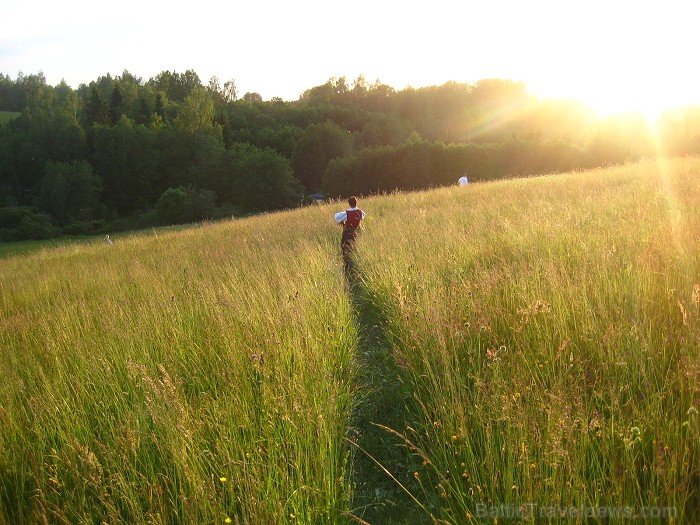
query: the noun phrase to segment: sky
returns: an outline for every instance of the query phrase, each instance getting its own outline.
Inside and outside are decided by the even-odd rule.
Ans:
[[[523,81],[529,92],[543,98],[578,98],[603,114],[639,109],[650,115],[664,108],[700,102],[699,39],[695,26],[700,10],[698,0],[502,0],[456,1],[356,0],[347,3],[324,0],[273,0],[169,2],[158,0],[124,0],[98,3],[81,0],[0,0],[0,18],[4,21],[0,41],[0,72],[15,79],[20,72],[26,75],[42,72],[51,86],[64,80],[74,88],[108,74],[119,76],[126,70],[145,81],[165,70],[180,72],[193,69],[205,85],[213,75],[222,83],[234,79],[239,93],[256,92],[266,101],[274,97],[295,101],[306,89],[323,84],[331,78],[346,77],[350,84],[361,74],[371,84],[377,80],[398,90],[443,84],[448,81],[474,83],[487,77]]]

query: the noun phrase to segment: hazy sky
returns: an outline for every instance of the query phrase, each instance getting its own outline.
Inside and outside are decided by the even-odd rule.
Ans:
[[[145,81],[164,70],[177,71],[194,70],[205,85],[214,74],[222,83],[234,78],[240,93],[258,92],[266,101],[275,96],[295,101],[305,89],[325,83],[329,78],[344,76],[351,82],[362,73],[370,84],[376,80],[399,89],[441,84],[450,80],[472,83],[484,78],[508,78],[525,82],[530,92],[542,96],[574,96],[605,112],[634,107],[650,111],[660,107],[700,101],[700,41],[696,27],[700,6],[695,0],[632,1],[622,0],[503,0],[407,2],[403,0],[355,0],[347,3],[324,0],[255,0],[224,2],[201,0],[184,4],[157,0],[94,2],[79,0],[0,0],[0,19],[4,20],[0,41],[0,72],[15,78],[20,71],[26,74],[43,72],[52,86],[64,79],[74,88],[108,73],[116,77],[126,70]]]

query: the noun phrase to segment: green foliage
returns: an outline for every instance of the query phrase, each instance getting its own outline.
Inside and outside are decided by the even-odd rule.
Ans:
[[[58,231],[52,224],[49,217],[44,214],[38,213],[33,209],[23,205],[22,207],[0,208],[0,241],[5,242],[12,241],[46,239],[55,236]]]
[[[188,203],[188,198],[186,190],[182,187],[170,188],[163,193],[156,204],[156,210],[158,217],[163,224],[175,224],[185,222],[189,214]]]
[[[211,128],[213,124],[214,112],[214,102],[210,93],[202,88],[196,88],[186,97],[175,120],[175,124],[178,128],[193,132],[204,130]]]
[[[109,110],[110,122],[117,122],[123,113],[124,111],[124,102],[121,90],[119,83],[115,83],[112,93],[110,102],[109,106]]]
[[[442,85],[399,91],[378,81],[370,85],[362,75],[350,82],[343,76],[306,90],[297,102],[265,101],[252,91],[239,98],[233,80],[222,85],[213,77],[205,87],[193,70],[182,73],[165,71],[146,81],[125,71],[115,78],[108,74],[73,91],[64,81],[56,86],[47,85],[44,75],[19,75],[15,81],[0,73],[0,206],[32,206],[46,195],[45,164],[87,161],[105,186],[100,198],[101,214],[112,224],[149,224],[159,197],[169,188],[191,186],[216,193],[216,207],[262,211],[295,205],[297,192],[314,193],[326,187],[335,195],[433,187],[453,183],[465,171],[474,180],[543,173],[626,162],[659,155],[690,155],[700,153],[700,109],[683,108],[667,113],[656,131],[638,115],[628,114],[602,120],[580,103],[564,100],[540,100],[528,94],[523,83],[489,78],[472,84],[449,82]],[[257,149],[242,150],[237,144],[247,144],[263,150],[271,148],[292,166],[292,179],[273,161],[275,176],[251,165],[265,165]],[[266,194],[271,185],[266,176],[281,182],[280,198]],[[55,209],[51,219],[64,228],[74,218],[57,219],[62,214]],[[252,154],[247,163],[233,156]]]
[[[359,131],[359,142],[364,147],[368,147],[388,145],[398,145],[407,141],[410,137],[415,132],[408,120],[402,118],[397,115],[391,115],[373,114],[371,118],[365,119]]]
[[[188,96],[192,94],[197,89],[201,87],[201,82],[197,74],[192,70],[188,70],[183,73],[165,71],[159,74],[147,83],[158,91],[162,92],[166,95],[168,99],[178,103],[184,102]]]
[[[222,189],[220,182],[223,170],[224,145],[221,129],[216,126],[191,130],[176,126],[162,126],[154,134],[144,130],[147,135],[153,138],[152,146],[153,150],[152,164],[153,173],[157,175],[167,173],[167,177],[161,176],[155,179],[153,189],[162,192],[170,185],[193,185],[215,191],[219,193]],[[221,195],[227,195],[225,191]]]
[[[22,111],[24,99],[24,90],[22,84],[23,75],[21,73],[16,82],[8,75],[0,73],[0,115],[7,113],[17,113]]]
[[[36,86],[27,96],[31,101],[24,110],[20,118],[11,129],[12,134],[18,128],[27,134],[21,140],[31,143],[41,150],[46,160],[63,161],[72,161],[84,158],[86,150],[85,137],[85,132],[77,118],[79,102],[74,92],[63,83],[55,88],[43,85]]]
[[[483,181],[525,174],[539,174],[564,171],[590,165],[586,152],[576,146],[563,142],[521,141],[517,140],[494,144],[448,144],[418,140],[412,140],[395,147],[366,148],[355,154],[329,162],[324,174],[323,183],[325,191],[335,196],[346,196],[360,194],[364,192],[379,193],[397,190],[420,189],[455,184],[461,173],[468,173],[471,181]]]
[[[237,144],[226,152],[227,181],[232,189],[231,197],[233,202],[250,211],[276,210],[298,206],[303,194],[303,189],[300,183],[292,174],[289,161],[271,149],[262,149],[246,144]]]
[[[87,122],[91,125],[95,124],[100,125],[109,125],[111,122],[110,108],[106,98],[102,91],[97,84],[92,83],[90,87],[90,93],[89,98],[86,103],[86,110]]]
[[[37,199],[37,206],[43,211],[49,214],[62,224],[71,219],[87,220],[94,218],[98,210],[102,188],[102,180],[92,172],[92,166],[86,161],[74,161],[70,163],[50,162],[45,165],[45,174],[40,184]]]
[[[153,195],[156,178],[155,163],[157,159],[154,149],[154,134],[142,125],[137,125],[126,116],[122,116],[115,126],[95,125],[91,130],[94,151],[91,160],[95,173],[104,183],[104,202],[112,209],[124,214],[145,208]]]
[[[167,189],[161,196],[156,205],[156,216],[161,224],[178,224],[208,219],[213,217],[215,208],[216,196],[214,192],[209,190],[198,190],[191,186],[187,188],[181,187]]]
[[[21,113],[17,112],[4,111],[0,111],[0,126],[6,124],[11,121],[15,119],[21,115]]]
[[[256,135],[255,145],[261,148],[272,148],[287,159],[291,158],[295,147],[303,130],[299,127],[288,125],[262,128]]]
[[[262,97],[260,94],[253,92],[247,92],[243,95],[242,100],[248,102],[262,102]]]
[[[324,169],[331,160],[348,155],[353,149],[354,143],[351,132],[329,121],[322,124],[308,126],[302,133],[292,155],[292,162],[295,176],[304,186],[309,193],[320,189]]]

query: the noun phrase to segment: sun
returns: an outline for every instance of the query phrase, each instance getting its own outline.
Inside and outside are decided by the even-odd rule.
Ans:
[[[590,108],[602,118],[634,112],[641,113],[650,124],[656,123],[664,111],[675,108],[683,102],[692,98],[689,92],[684,98],[675,92],[662,82],[650,82],[648,78],[643,81],[635,79],[623,79],[613,75],[603,77],[577,78],[575,82],[570,82],[567,78],[558,77],[539,80],[528,86],[530,92],[540,98],[569,98],[579,100]]]
[[[667,100],[652,93],[645,93],[631,88],[623,91],[608,93],[598,93],[594,91],[590,91],[587,93],[582,93],[576,97],[589,106],[598,114],[602,117],[607,117],[620,114],[629,113],[641,113],[648,123],[656,123],[661,115],[665,110],[669,109],[672,102]]]
[[[581,9],[576,15],[577,24],[563,24],[547,36],[535,35],[538,53],[523,54],[518,73],[534,95],[544,98],[572,98],[580,100],[603,117],[630,112],[639,112],[653,123],[664,111],[700,103],[700,76],[692,65],[695,61],[690,50],[695,48],[689,37],[693,32],[690,13],[674,8],[642,3],[634,4],[634,8],[624,7],[621,2],[598,3],[599,9]]]

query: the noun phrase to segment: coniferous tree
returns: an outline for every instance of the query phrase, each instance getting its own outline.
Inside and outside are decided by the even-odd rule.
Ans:
[[[154,114],[158,119],[161,123],[165,120],[165,116],[166,104],[164,95],[160,91],[156,94]]]
[[[95,124],[106,125],[110,125],[110,109],[105,97],[97,85],[93,83],[91,86],[87,101],[86,102],[86,111],[87,121],[89,125]]]
[[[135,120],[137,124],[144,125],[148,125],[151,121],[152,113],[150,104],[147,98],[144,94],[139,95],[138,107],[138,111]]]
[[[119,118],[123,113],[123,97],[119,83],[115,83],[112,93],[109,108],[110,119],[112,123],[116,123],[119,119]]]

